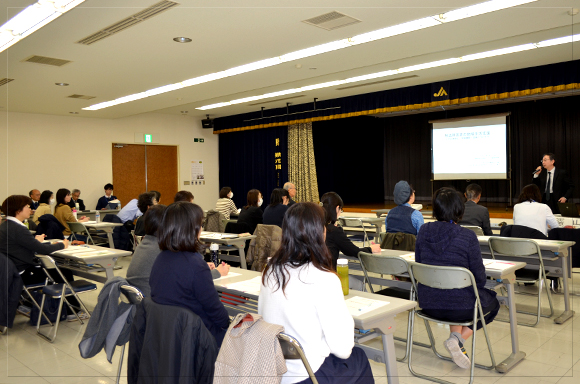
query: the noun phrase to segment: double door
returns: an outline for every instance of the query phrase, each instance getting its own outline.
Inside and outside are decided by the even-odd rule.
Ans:
[[[112,160],[114,193],[124,206],[131,200],[137,198],[143,192],[154,190],[161,192],[161,203],[168,205],[173,202],[173,198],[178,190],[178,157],[177,146],[133,144],[113,144],[112,151]]]

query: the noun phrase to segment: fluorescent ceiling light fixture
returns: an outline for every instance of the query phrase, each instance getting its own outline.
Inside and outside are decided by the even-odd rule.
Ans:
[[[449,22],[463,19],[524,4],[535,2],[539,0],[491,0],[486,2],[431,16],[392,26],[358,35],[352,37],[315,46],[292,52],[279,56],[239,66],[222,71],[185,80],[178,83],[183,87],[188,87],[273,66],[283,63],[342,49],[353,46],[383,39],[427,28]],[[86,110],[97,110],[127,102],[126,96],[122,98],[96,104],[82,109]]]
[[[29,6],[8,21],[4,25],[0,26],[0,53],[24,38],[78,5],[86,0],[38,0],[36,3]]]
[[[395,75],[405,73],[460,63],[492,57],[525,51],[540,48],[547,47],[580,41],[580,34],[542,41],[538,43],[533,43],[499,49],[468,55],[462,57],[445,59],[416,65],[409,66],[393,70],[384,71],[350,78],[322,83],[270,93],[256,96],[252,96],[240,99],[203,106],[195,109],[202,110],[215,109],[220,107],[232,105],[269,98],[277,96],[303,92],[318,89],[332,87],[339,85]]]

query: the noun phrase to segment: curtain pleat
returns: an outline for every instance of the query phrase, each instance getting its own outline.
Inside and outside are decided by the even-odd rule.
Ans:
[[[288,125],[288,171],[289,181],[293,182],[297,189],[297,194],[294,201],[301,202],[319,202],[319,196],[314,151],[312,132],[312,123],[306,123],[302,124]]]

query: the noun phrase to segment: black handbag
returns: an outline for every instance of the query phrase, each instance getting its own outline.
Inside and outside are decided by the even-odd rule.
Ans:
[[[57,321],[58,308],[60,303],[60,299],[53,298],[48,296],[46,296],[43,309],[44,313],[53,324]],[[30,319],[30,325],[36,326],[40,312],[39,308],[33,305],[31,310]],[[32,291],[31,294],[34,299],[40,307],[42,301],[42,297],[45,296],[40,290],[36,291]],[[66,320],[67,316],[67,306],[65,302],[63,306],[60,319],[61,321]],[[48,324],[45,317],[41,315],[41,325]]]

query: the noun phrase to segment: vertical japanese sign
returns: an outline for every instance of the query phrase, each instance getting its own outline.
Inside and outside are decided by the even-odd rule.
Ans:
[[[275,138],[275,147],[274,160],[274,164],[276,172],[276,185],[279,189],[281,187],[280,183],[281,183],[280,179],[280,175],[282,167],[282,155],[280,149],[280,140],[279,138]]]

